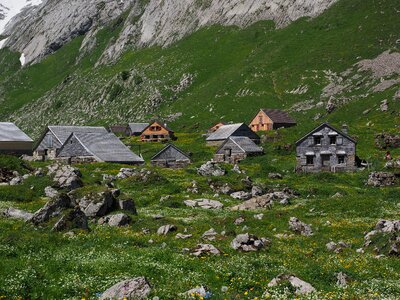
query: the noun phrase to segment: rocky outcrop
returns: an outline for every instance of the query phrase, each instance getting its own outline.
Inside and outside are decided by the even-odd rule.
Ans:
[[[376,187],[380,187],[391,186],[396,184],[396,177],[393,173],[387,172],[373,172],[369,174],[369,177],[367,183],[370,186]]]
[[[87,217],[101,217],[112,211],[115,206],[116,200],[113,195],[111,191],[107,191],[99,193],[91,193],[76,201],[81,210],[84,212]]]
[[[99,300],[116,299],[145,299],[151,293],[151,288],[150,284],[145,277],[136,277],[138,278],[128,279],[120,282],[116,284],[108,289],[100,296]]]
[[[191,250],[190,254],[198,257],[206,255],[220,255],[221,252],[214,246],[210,244],[198,244],[196,247]]]
[[[265,238],[258,238],[254,235],[253,235],[246,233],[244,234],[240,234],[235,237],[235,238],[231,243],[231,247],[236,250],[245,252],[256,251],[261,250],[261,249],[270,245],[271,241]]]
[[[223,204],[220,202],[216,200],[204,199],[197,199],[193,200],[186,200],[184,201],[185,205],[193,208],[200,207],[198,208],[209,209],[221,209],[223,208]]]
[[[202,176],[224,176],[226,173],[226,171],[218,165],[218,164],[211,161],[209,161],[204,164],[200,166],[201,167],[197,169],[198,174]]]
[[[53,226],[52,230],[55,231],[62,231],[76,229],[89,230],[88,221],[88,220],[85,214],[78,208],[74,208],[74,209],[68,212],[58,220],[56,224]]]
[[[295,290],[296,295],[304,295],[315,292],[317,290],[309,283],[304,281],[297,277],[293,275],[288,275],[284,274],[278,276],[268,283],[268,287],[273,287],[286,283],[290,284]]]
[[[400,220],[379,220],[374,229],[365,235],[364,240],[364,247],[367,248],[371,247],[378,254],[388,255],[393,256],[400,256]]]
[[[81,179],[82,175],[80,171],[77,169],[68,165],[62,165],[56,164],[49,167],[48,175],[53,175],[53,180],[56,186],[60,188],[64,188],[69,190],[73,190],[82,187],[83,183]]]
[[[72,207],[72,203],[70,198],[69,196],[65,194],[61,194],[56,198],[46,203],[42,208],[35,212],[31,219],[31,222],[36,225],[38,225],[46,222],[51,218],[60,215],[61,212],[68,208]]]
[[[300,221],[300,220],[295,217],[291,217],[289,221],[289,229],[294,232],[301,235],[305,236],[309,236],[313,235],[313,231],[312,230],[311,225],[305,223]]]
[[[26,221],[28,221],[32,219],[33,215],[32,213],[22,210],[14,208],[11,207],[11,208],[6,209],[1,212],[0,215],[7,218],[18,219]]]
[[[110,215],[100,218],[98,222],[100,225],[106,224],[113,227],[119,227],[128,225],[131,223],[131,219],[128,215],[121,213],[117,213],[119,214]]]

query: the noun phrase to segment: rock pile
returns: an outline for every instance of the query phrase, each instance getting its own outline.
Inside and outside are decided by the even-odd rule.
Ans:
[[[262,249],[263,248],[268,246],[272,242],[268,239],[264,238],[258,238],[254,235],[247,233],[243,234],[241,234],[237,235],[235,239],[231,242],[231,247],[236,250],[241,251],[247,252],[252,251],[257,251]]]
[[[83,183],[81,179],[82,175],[80,171],[72,166],[66,165],[55,164],[48,167],[48,176],[54,176],[53,178],[55,185],[60,188],[64,188],[68,190],[73,190],[82,187]]]
[[[396,177],[393,173],[387,172],[373,172],[369,174],[369,177],[367,183],[369,186],[378,187],[391,186],[396,184]]]
[[[350,245],[344,242],[340,241],[337,243],[336,243],[332,241],[326,244],[326,248],[330,251],[337,253],[339,253],[343,251],[343,249],[351,247],[350,246]]]
[[[273,279],[272,281],[268,283],[268,287],[274,287],[283,284],[287,283],[291,285],[295,290],[296,295],[304,295],[315,292],[317,290],[309,283],[304,281],[297,277],[293,275],[290,275],[282,274]]]
[[[153,176],[155,175],[155,173],[149,170],[142,168],[143,169],[129,168],[121,168],[119,172],[116,176],[117,179],[125,179],[130,177],[134,177],[138,179],[139,181],[146,182]]]
[[[204,164],[200,166],[201,167],[197,169],[198,174],[202,176],[224,176],[226,173],[227,172],[216,163],[211,161],[209,161]]]
[[[393,256],[400,256],[400,220],[381,220],[376,223],[375,229],[365,235],[364,240],[364,246],[365,248],[374,246],[374,251],[378,254],[388,255]]]
[[[220,251],[214,246],[210,244],[199,244],[194,248],[192,249],[190,254],[198,257],[206,255],[220,255]]]
[[[300,234],[304,236],[309,236],[313,235],[313,231],[312,230],[311,225],[305,223],[300,221],[299,219],[295,217],[291,217],[289,221],[289,229],[294,232],[298,234]]]
[[[187,206],[194,208],[199,207],[199,208],[208,209],[222,209],[224,205],[220,202],[216,200],[204,199],[196,199],[194,200],[185,200],[184,203]]]
[[[118,213],[118,214],[104,216],[98,220],[98,224],[102,225],[106,224],[113,227],[118,227],[128,225],[131,223],[131,218],[127,215],[122,213]]]
[[[145,277],[139,277],[131,279],[125,280],[116,284],[108,289],[100,296],[99,300],[114,299],[145,299],[151,293],[151,288],[150,284]]]

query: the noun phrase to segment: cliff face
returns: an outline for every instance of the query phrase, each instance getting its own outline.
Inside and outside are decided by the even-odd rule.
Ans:
[[[155,45],[167,46],[202,27],[213,24],[234,25],[244,27],[261,20],[273,20],[278,27],[282,27],[299,18],[305,16],[314,17],[321,13],[338,0],[184,0],[150,0],[146,2],[139,0],[89,0],[85,1],[73,0],[48,0],[37,6],[28,8],[14,18],[7,28],[4,34],[9,36],[5,46],[24,54],[27,63],[36,62],[48,54],[53,52],[78,35],[88,34],[86,44],[99,28],[120,16],[125,12],[129,13],[121,32],[114,42],[109,45],[101,58],[99,63],[106,63],[117,59],[127,46],[140,47]]]

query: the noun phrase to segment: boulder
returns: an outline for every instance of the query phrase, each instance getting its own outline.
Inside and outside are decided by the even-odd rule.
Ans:
[[[180,239],[187,239],[192,237],[192,234],[186,234],[178,233],[175,237],[175,238]]]
[[[137,214],[136,205],[135,207],[135,202],[131,199],[125,199],[123,200],[118,200],[117,202],[119,211],[120,210],[126,211],[132,214]]]
[[[145,277],[139,277],[131,279],[125,280],[118,283],[108,289],[100,296],[100,300],[112,299],[116,299],[120,300],[125,299],[145,299],[149,295],[151,291],[151,287],[149,283]]]
[[[58,196],[59,194],[59,192],[57,190],[50,186],[49,186],[45,188],[44,193],[45,191],[45,196],[49,198],[54,198]]]
[[[14,176],[12,171],[9,170],[5,168],[0,168],[0,183],[9,183]]]
[[[394,159],[386,162],[385,167],[385,168],[390,169],[400,169],[400,158],[396,158],[398,159]]]
[[[10,207],[12,208],[5,209],[5,210],[1,212],[1,215],[7,218],[18,219],[26,221],[28,221],[32,219],[33,215],[32,213],[22,210],[14,208]]]
[[[283,179],[283,178],[282,174],[278,173],[269,173],[268,176],[269,179]]]
[[[372,247],[375,252],[380,255],[400,256],[400,220],[379,220],[373,230],[367,233],[364,237],[364,248]]]
[[[346,274],[342,272],[340,272],[336,274],[336,276],[337,280],[336,285],[340,287],[346,287],[351,280],[351,278]]]
[[[173,225],[163,225],[165,226],[161,226],[157,231],[157,234],[160,235],[166,235],[171,232],[173,232],[177,230],[177,226]]]
[[[243,217],[240,217],[236,219],[235,218],[234,225],[238,225],[242,224],[245,220]]]
[[[294,232],[298,234],[300,234],[304,236],[309,236],[313,235],[313,231],[312,230],[311,225],[305,223],[294,217],[291,217],[289,221],[289,229]]]
[[[293,275],[288,275],[284,274],[278,276],[268,283],[268,287],[274,287],[283,284],[287,283],[291,285],[295,290],[296,295],[304,295],[315,292],[317,290],[309,283],[308,283]]]
[[[216,183],[211,181],[209,183],[210,187],[215,193],[220,194],[229,195],[234,192],[234,191],[228,183],[225,183],[221,185],[220,183]]]
[[[51,218],[58,215],[64,210],[67,208],[73,207],[72,206],[71,200],[67,194],[60,194],[58,197],[47,202],[42,208],[35,212],[31,219],[31,222],[36,225],[46,222]]]
[[[116,204],[116,200],[113,196],[111,191],[107,191],[99,193],[91,193],[76,201],[78,205],[87,217],[100,217],[104,216],[113,210]]]
[[[391,186],[396,184],[396,177],[393,173],[387,172],[373,172],[369,174],[369,177],[367,183],[369,186],[378,187]]]
[[[204,298],[208,298],[212,295],[210,291],[207,290],[209,289],[203,286],[201,286],[189,290],[184,293],[181,294],[181,296],[186,297],[194,298],[196,299],[200,297]]]
[[[226,173],[227,172],[216,163],[211,161],[209,161],[204,164],[200,166],[201,167],[197,169],[198,174],[202,176],[224,176]]]
[[[231,210],[236,211],[250,210],[263,209],[267,208],[270,209],[272,208],[273,201],[270,197],[269,195],[264,195],[262,196],[254,197],[238,205],[231,208]]]
[[[118,227],[128,225],[131,223],[131,219],[128,215],[121,213],[117,213],[119,214],[110,215],[100,218],[98,222],[100,225],[107,224],[110,226],[114,227]]]
[[[220,251],[214,246],[210,244],[198,244],[197,246],[190,251],[190,254],[197,257],[205,255],[220,255]]]
[[[332,241],[326,244],[326,248],[330,251],[337,253],[339,253],[343,251],[343,249],[351,247],[350,246],[350,245],[341,241],[340,241],[337,243],[336,243]]]
[[[55,231],[63,231],[67,230],[78,229],[89,230],[88,221],[87,217],[86,216],[80,209],[81,208],[76,207],[76,208],[70,211],[60,218],[54,226],[53,226],[52,230]]]
[[[195,194],[198,194],[199,192],[198,184],[197,181],[193,180],[191,183],[191,185],[187,188],[187,192]]]
[[[253,187],[252,185],[252,188],[251,193],[253,197],[260,196],[264,194],[264,193],[263,189],[259,186],[254,185]]]
[[[51,166],[50,165],[48,174],[50,175],[54,175],[53,179],[55,183],[56,186],[60,188],[64,188],[68,190],[73,190],[79,188],[83,186],[83,183],[81,179],[82,175],[80,171],[77,169],[73,167],[68,165],[64,165],[64,166],[56,164],[56,165]]]
[[[381,101],[380,105],[380,109],[382,112],[386,112],[388,109],[388,100],[386,99],[382,101]]]
[[[241,251],[248,252],[253,251],[257,251],[267,246],[271,243],[271,241],[265,238],[258,238],[254,235],[253,235],[246,233],[245,234],[241,234],[237,235],[235,239],[231,242],[231,247],[236,250]]]
[[[214,228],[212,228],[207,231],[203,233],[202,238],[204,240],[212,241],[215,240],[218,233],[216,232]]]
[[[24,179],[25,178],[21,176],[17,176],[13,178],[12,178],[9,183],[9,185],[13,186],[18,185],[23,183]]]
[[[223,204],[220,202],[215,200],[205,199],[197,199],[193,200],[185,200],[184,203],[187,206],[194,208],[199,207],[199,208],[208,209],[221,209],[223,208]]]
[[[232,198],[240,200],[247,200],[251,198],[252,198],[252,194],[248,192],[242,191],[237,191],[239,192],[235,192],[229,195],[232,197]]]

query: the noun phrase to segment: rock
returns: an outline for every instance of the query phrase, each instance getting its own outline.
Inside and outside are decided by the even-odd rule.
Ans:
[[[221,185],[217,183],[210,182],[210,187],[215,193],[219,194],[223,194],[228,195],[234,192],[234,191],[230,186],[229,184],[225,183]]]
[[[325,110],[329,113],[331,113],[336,109],[336,105],[332,98],[332,96],[328,101],[325,108],[327,109]]]
[[[330,251],[337,253],[339,253],[343,251],[343,249],[351,247],[350,246],[350,245],[345,243],[341,241],[337,243],[336,243],[332,241],[326,244],[326,248]]]
[[[78,229],[89,230],[88,224],[88,220],[86,216],[80,209],[81,208],[75,208],[60,218],[54,226],[53,226],[52,230],[55,231],[62,231],[74,229]]]
[[[131,219],[128,215],[121,213],[117,213],[119,214],[109,215],[101,218],[98,222],[101,226],[103,224],[107,224],[110,226],[115,227],[119,227],[128,225],[131,223]]]
[[[149,295],[151,291],[151,287],[149,283],[145,277],[138,277],[131,279],[125,280],[116,284],[108,289],[100,296],[99,300],[114,299],[145,299]]]
[[[244,173],[243,170],[242,172],[238,164],[235,164],[232,169],[232,171],[238,174],[240,174]]]
[[[266,208],[271,209],[273,204],[273,201],[269,195],[262,195],[264,196],[254,197],[238,205],[231,208],[232,211],[255,210],[258,209],[264,209]]]
[[[207,231],[203,233],[202,238],[202,239],[206,240],[211,241],[215,240],[218,233],[212,228]]]
[[[237,235],[235,239],[231,242],[231,247],[236,250],[241,251],[247,252],[252,251],[257,251],[269,245],[270,245],[271,241],[265,238],[262,238],[258,239],[255,235],[251,235],[247,233],[243,234],[241,234]]]
[[[394,159],[386,162],[385,167],[385,168],[390,169],[400,169],[400,158],[396,158],[398,159]]]
[[[197,257],[205,255],[220,255],[220,251],[214,246],[210,244],[199,244],[194,248],[192,249],[190,254]]]
[[[373,246],[376,253],[381,255],[398,256],[400,255],[400,220],[379,220],[376,225],[375,228],[364,236],[364,249]]]
[[[45,175],[43,169],[41,168],[39,168],[35,170],[33,174],[35,177],[43,177]]]
[[[252,187],[251,193],[253,197],[259,196],[263,195],[264,192],[262,188],[258,186],[255,185],[253,186]]]
[[[247,200],[251,198],[252,196],[252,194],[247,192],[241,191],[237,191],[239,192],[235,192],[230,195],[232,198],[240,200]]]
[[[173,225],[163,225],[165,226],[161,226],[157,231],[157,234],[160,235],[166,235],[171,232],[173,232],[177,230],[177,226]]]
[[[369,177],[367,183],[369,186],[378,187],[391,186],[396,184],[396,177],[393,173],[387,172],[373,172],[369,174]]]
[[[12,171],[9,170],[4,168],[0,168],[0,183],[7,183],[7,184],[12,180],[13,176],[14,176]]]
[[[294,217],[291,217],[289,221],[289,229],[294,232],[298,234],[300,234],[304,236],[309,236],[313,235],[313,233],[310,225],[302,222],[298,219]]]
[[[120,210],[126,211],[132,214],[137,214],[137,212],[135,204],[133,200],[131,199],[126,199],[124,200],[118,200],[117,202],[119,211]]]
[[[12,178],[10,182],[9,181],[9,185],[13,186],[18,185],[23,183],[24,179],[22,176],[19,176]]]
[[[68,195],[64,194],[60,194],[58,197],[47,202],[42,208],[35,212],[31,219],[31,221],[34,225],[38,225],[42,223],[46,222],[51,218],[58,215],[64,210],[67,208],[73,207],[72,206],[71,200]]]
[[[160,214],[155,214],[157,215],[153,215],[152,218],[155,220],[159,220],[164,219],[164,216]]]
[[[198,184],[197,181],[194,180],[190,183],[192,184],[188,187],[187,192],[195,194],[198,194],[199,192]]]
[[[340,287],[346,287],[351,280],[349,276],[346,274],[342,272],[336,273],[337,279],[336,285]]]
[[[202,176],[224,176],[226,173],[227,172],[218,165],[218,164],[211,161],[208,161],[197,169],[198,174]]]
[[[400,147],[400,135],[398,134],[393,134],[382,132],[384,133],[379,134],[375,136],[375,145],[377,148],[385,150],[389,148],[396,148]]]
[[[207,288],[203,286],[201,286],[189,290],[184,293],[181,294],[181,296],[184,296],[194,298],[196,299],[200,297],[206,298],[211,297],[211,292],[209,292]]]
[[[235,218],[234,225],[238,225],[242,224],[245,220],[243,217],[240,217],[236,219]]]
[[[268,283],[268,287],[274,287],[284,283],[289,283],[294,289],[295,287],[295,293],[298,295],[304,295],[315,292],[316,290],[312,285],[308,283],[293,275],[287,275],[283,274],[278,276]]]
[[[62,165],[55,165],[49,167],[49,171],[48,174],[51,175],[55,174],[54,175],[53,181],[54,179],[55,185],[60,188],[64,188],[68,190],[73,190],[79,188],[83,186],[83,181],[82,183],[81,176],[82,176],[79,170],[75,168],[68,165],[60,166]]]
[[[344,196],[339,192],[338,192],[334,194],[331,198],[341,198]]]
[[[380,109],[382,112],[386,112],[388,109],[388,102],[386,99],[382,101],[380,105]]]
[[[180,239],[187,239],[192,237],[192,234],[186,234],[178,233],[175,237],[175,238]]]
[[[59,192],[57,190],[50,186],[49,186],[45,188],[44,193],[45,191],[45,196],[49,198],[54,198],[58,196],[59,194]]]
[[[99,193],[91,193],[85,196],[79,200],[77,202],[82,211],[84,212],[87,217],[100,217],[104,216],[110,212],[111,212],[116,203],[116,199],[112,195],[111,191],[107,191]]]
[[[262,213],[254,215],[254,218],[258,220],[262,220],[264,216],[264,215],[265,214]]]
[[[22,210],[14,208],[10,207],[12,208],[5,209],[5,210],[1,212],[1,215],[7,218],[18,219],[25,220],[23,221],[28,221],[32,219],[33,215],[32,213]]]
[[[185,200],[184,203],[186,205],[193,208],[200,207],[198,208],[209,209],[221,209],[223,208],[223,204],[220,202],[215,200],[203,199],[197,199],[193,200]]]
[[[268,176],[269,179],[283,179],[283,178],[282,174],[278,173],[269,173]]]

